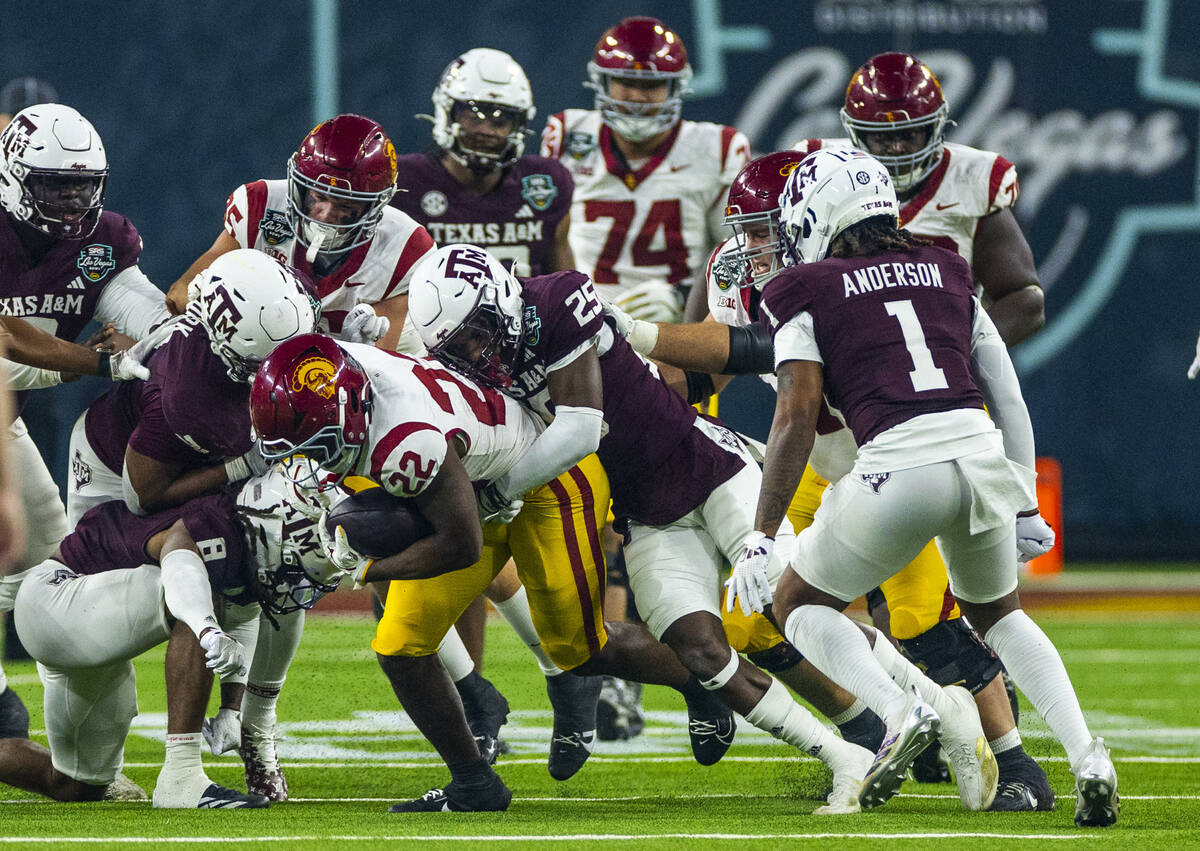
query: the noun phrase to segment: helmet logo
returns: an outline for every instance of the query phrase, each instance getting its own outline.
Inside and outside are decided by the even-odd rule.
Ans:
[[[11,125],[4,134],[5,139],[4,148],[4,157],[10,159],[19,157],[24,153],[30,142],[31,135],[37,128],[27,115],[19,113],[11,120]]]
[[[789,177],[791,174],[799,164],[799,162],[791,162],[783,165],[779,170],[780,177]]]
[[[336,177],[336,176],[323,174],[317,180],[318,183],[326,185],[332,188],[339,189],[351,190],[351,185],[350,181]]]
[[[206,325],[209,332],[220,337],[226,343],[231,342],[243,317],[226,286],[211,286],[206,294],[202,296],[207,320]],[[221,279],[215,276],[210,280],[216,285]]]
[[[856,172],[855,178],[858,183],[862,185],[867,185],[870,181],[870,177],[867,172],[863,171]]]
[[[395,148],[390,139],[386,139],[385,154],[389,164],[389,173],[394,183],[397,173],[397,156]]]
[[[291,383],[291,391],[299,392],[306,388],[322,398],[331,399],[336,391],[336,383],[335,379],[336,367],[329,359],[319,356],[305,358],[297,367],[293,373]]]
[[[487,254],[481,250],[463,246],[452,251],[447,258],[445,277],[450,278],[458,278],[464,280],[477,287],[492,279],[487,262]]]

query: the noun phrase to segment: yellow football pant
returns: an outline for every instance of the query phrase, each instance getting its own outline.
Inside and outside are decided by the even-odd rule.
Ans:
[[[532,618],[545,652],[558,667],[568,670],[581,664],[607,643],[602,608],[606,566],[599,536],[611,502],[607,476],[595,455],[590,455],[565,474],[525,495],[523,508],[510,525],[485,524],[481,560],[471,567],[429,579],[391,581],[372,649],[382,655],[420,656],[433,654],[448,630],[472,601],[483,592],[511,557],[528,595]]]
[[[901,640],[915,637],[942,621],[958,617],[961,613],[949,592],[946,566],[932,540],[907,567],[880,585],[890,611],[892,636]],[[785,640],[766,617],[760,614],[744,615],[736,604],[733,612],[721,612],[727,637],[734,649],[742,653],[751,653],[768,649]],[[823,494],[829,483],[814,472],[811,466],[806,466],[801,482],[788,508],[787,515],[797,533],[810,526]]]

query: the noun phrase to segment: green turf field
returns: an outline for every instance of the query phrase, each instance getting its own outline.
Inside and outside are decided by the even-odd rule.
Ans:
[[[647,689],[648,727],[642,738],[622,745],[604,744],[580,774],[564,784],[551,780],[544,766],[551,721],[539,670],[505,625],[491,622],[485,672],[506,693],[515,711],[504,731],[513,748],[497,767],[516,795],[508,814],[389,815],[386,806],[449,779],[431,751],[401,713],[367,646],[373,624],[361,615],[313,616],[280,705],[282,757],[294,800],[263,811],[154,812],[148,804],[55,804],[9,788],[0,789],[0,845],[38,847],[245,846],[259,848],[326,847],[369,848],[411,839],[428,848],[459,837],[479,841],[505,838],[528,847],[567,844],[651,847],[713,845],[772,847],[834,839],[839,847],[940,847],[1005,848],[1084,843],[1112,847],[1200,847],[1200,729],[1195,711],[1200,690],[1200,618],[1156,615],[1148,618],[1046,615],[1038,617],[1062,651],[1095,733],[1106,736],[1117,762],[1124,805],[1118,826],[1104,831],[1075,829],[1070,781],[1062,752],[1029,711],[1020,724],[1028,751],[1043,761],[1060,800],[1054,813],[965,814],[952,787],[906,784],[901,794],[876,812],[852,816],[818,818],[810,815],[826,791],[825,768],[743,723],[734,746],[720,764],[705,770],[690,760],[681,699],[668,690]],[[161,650],[137,660],[142,710],[126,747],[126,774],[150,790],[161,763],[165,723]],[[33,728],[41,728],[40,687],[32,663],[7,665],[10,681],[30,706]],[[242,784],[237,758],[205,758],[211,778],[230,785]]]

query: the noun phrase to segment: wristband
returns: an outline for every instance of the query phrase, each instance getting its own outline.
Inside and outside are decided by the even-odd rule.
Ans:
[[[228,483],[236,482],[250,477],[251,473],[248,462],[243,457],[239,456],[228,460],[224,464],[224,468]]]
[[[97,369],[96,375],[108,378],[112,378],[111,361],[111,353],[106,351],[99,351]]]
[[[657,324],[643,320],[634,320],[633,325],[626,339],[635,352],[648,357],[657,345],[660,331]]]
[[[701,372],[685,371],[685,376],[687,383],[687,400],[689,404],[695,404],[705,401],[715,393],[715,386],[710,374]]]

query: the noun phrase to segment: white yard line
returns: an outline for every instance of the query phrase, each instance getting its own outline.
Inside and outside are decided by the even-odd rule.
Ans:
[[[916,839],[920,840],[978,838],[1041,840],[1067,840],[1095,838],[1096,833],[1059,834],[1021,834],[978,832],[908,833],[785,833],[763,834],[711,833],[679,833],[523,835],[300,835],[257,837],[210,836],[206,837],[183,836],[125,837],[0,837],[0,843],[15,844],[116,844],[150,844],[154,843],[203,844],[298,842],[361,842],[404,841],[537,842],[568,842],[643,841],[657,839],[711,840],[737,841],[847,839]]]

